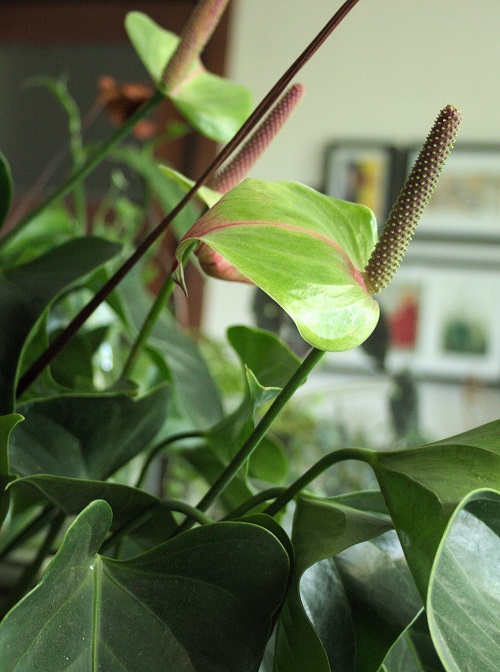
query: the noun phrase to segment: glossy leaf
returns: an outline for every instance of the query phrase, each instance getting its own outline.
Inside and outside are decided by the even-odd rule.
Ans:
[[[227,334],[228,341],[236,352],[243,366],[248,367],[256,377],[261,385],[271,387],[284,387],[299,366],[300,360],[282,341],[273,334],[264,330],[242,326],[229,327]]]
[[[236,83],[207,72],[198,59],[192,65],[185,79],[174,89],[166,90],[162,82],[164,70],[179,42],[179,38],[174,34],[162,28],[143,13],[131,12],[126,17],[125,26],[130,39],[137,53],[160,91],[169,98],[189,123],[201,133],[218,142],[225,142],[231,139],[251,112],[252,101],[249,91],[244,87]]]
[[[12,176],[9,163],[3,153],[0,151],[0,230],[9,212],[13,194],[13,185]]]
[[[430,629],[437,651],[447,672],[497,672],[500,659],[500,566],[498,560],[500,556],[500,492],[480,490],[470,494],[463,499],[451,517],[436,555],[429,586],[427,609]]]
[[[479,488],[500,489],[500,421],[496,421],[448,439],[419,447],[396,451],[383,451],[374,453],[372,464],[396,529],[399,534],[412,573],[423,600],[426,596],[428,583],[433,562],[450,517],[458,504],[468,493]]]
[[[172,513],[163,506],[160,499],[142,490],[118,483],[70,478],[43,474],[20,478],[13,481],[9,489],[14,491],[27,488],[50,503],[55,505],[68,515],[75,515],[79,513],[94,500],[102,499],[110,505],[114,513],[110,529],[115,531],[127,525],[137,522],[138,527],[133,529],[133,536],[141,538],[146,537],[145,529],[151,530],[153,522],[157,530],[155,537],[156,545],[166,540],[176,526]],[[142,523],[147,523],[146,529]],[[152,536],[148,531],[148,537]]]
[[[118,253],[121,248],[117,245],[94,237],[86,237],[70,241],[42,255],[28,263],[0,272],[0,302],[2,309],[0,316],[0,411],[6,413],[14,410],[14,397],[20,361],[26,340],[38,320],[46,309],[63,290]]]
[[[111,510],[104,501],[96,501],[83,511],[67,532],[62,546],[36,588],[6,616],[0,628],[3,672],[32,672],[35,668],[57,672],[98,669],[104,672],[126,671],[137,672],[165,669],[190,672],[257,671],[271,629],[272,619],[285,593],[289,567],[288,554],[274,535],[260,526],[236,522],[220,523],[191,530],[138,557],[125,561],[110,560],[97,554],[111,522]]]
[[[368,542],[349,548],[336,558],[336,564],[349,602],[354,631],[356,672],[376,672],[393,644],[421,610],[422,604],[406,562],[402,549],[395,532],[389,532]]]
[[[185,426],[200,429],[205,429],[222,419],[222,406],[219,392],[206,364],[191,338],[183,332],[171,314],[166,309],[155,325],[148,343],[161,354],[167,365],[171,375],[173,403],[178,414]],[[141,288],[138,274],[131,272],[120,286],[120,293],[124,300],[123,308],[127,310],[127,319],[136,333],[141,326],[150,308],[151,300]]]
[[[105,325],[90,329],[83,330],[77,334],[71,340],[54,359],[51,364],[50,370],[54,380],[62,386],[76,390],[80,389],[88,391],[94,391],[94,370],[93,357],[105,338],[109,327]]]
[[[392,527],[388,516],[365,512],[339,503],[334,499],[299,496],[297,500],[292,536],[296,557],[293,581],[280,614],[276,638],[275,672],[330,672],[329,655],[337,655],[344,660],[344,666],[337,670],[348,670],[354,659],[352,630],[347,599],[333,557],[351,546],[384,533]],[[317,616],[314,626],[311,622],[311,608]],[[303,605],[301,594],[307,596],[307,611]],[[312,572],[304,585],[306,569]],[[328,637],[328,642],[323,643],[320,634]]]
[[[12,436],[10,452],[12,472],[21,476],[29,476],[42,473],[77,478],[101,480],[107,478],[148,446],[163,424],[169,397],[168,387],[162,386],[145,396],[136,400],[123,393],[76,394],[57,396],[19,406],[26,420]]]
[[[19,422],[23,420],[22,416],[18,414],[9,414],[11,415],[0,416],[0,528],[9,508],[9,494],[5,489],[10,479],[9,455],[8,451],[10,434],[13,429]]]
[[[389,650],[378,672],[444,672],[443,668],[435,650],[430,634],[425,613],[423,609],[401,634]]]
[[[217,252],[241,273],[267,293],[291,316],[305,340],[319,349],[337,351],[349,349],[363,342],[375,328],[379,314],[378,305],[366,289],[362,274],[376,240],[376,224],[373,214],[366,207],[332,199],[300,184],[287,182],[269,182],[247,179],[229,192],[195,224],[177,248],[175,278],[183,284],[182,258],[194,240],[201,241]]]

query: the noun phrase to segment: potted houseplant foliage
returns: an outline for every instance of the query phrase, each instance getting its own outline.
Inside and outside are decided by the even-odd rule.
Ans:
[[[299,184],[242,179],[302,95],[300,84],[287,89],[295,74],[357,2],[348,0],[251,115],[248,91],[205,71],[198,58],[228,0],[201,0],[179,39],[140,13],[128,14],[125,26],[157,89],[104,145],[87,148],[72,125],[74,171],[69,181],[30,212],[0,240],[0,469],[1,561],[19,558],[21,569],[2,596],[0,671],[195,670],[199,672],[294,672],[430,670],[493,672],[499,669],[500,423],[495,422],[433,444],[385,451],[356,447],[333,450],[294,480],[287,480],[287,457],[271,431],[273,421],[325,352],[349,349],[366,340],[380,316],[374,295],[390,283],[454,140],[461,115],[450,105],[440,113],[378,241],[374,216],[366,207],[334,200]],[[228,340],[242,364],[243,395],[237,408],[224,412],[217,386],[194,342],[180,330],[165,304],[189,257],[215,276],[255,283],[284,308],[312,348],[302,362],[269,332],[236,326],[228,332]],[[83,180],[103,158],[112,154],[141,172],[166,208],[165,218],[134,247],[126,229],[96,226],[90,236],[75,222],[84,210]],[[192,128],[226,145],[197,183],[153,162],[151,151],[136,156],[118,143],[156,104],[168,97]],[[148,487],[151,463],[164,454],[178,456],[205,480],[206,489],[198,504],[154,495]],[[346,460],[357,460],[371,466],[380,487],[333,497],[318,496],[309,484],[327,469]],[[154,300],[147,291],[143,265],[155,242],[172,222],[180,241],[173,269]],[[8,161],[0,156],[0,223],[6,219],[13,191]],[[71,100],[63,84],[48,82],[63,103]],[[117,199],[107,206],[118,220]]]

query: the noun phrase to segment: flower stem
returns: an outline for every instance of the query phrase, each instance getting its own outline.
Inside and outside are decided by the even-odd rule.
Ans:
[[[204,438],[204,433],[200,431],[193,431],[191,432],[187,432],[175,434],[162,441],[151,450],[143,466],[140,474],[135,485],[136,488],[141,488],[149,468],[151,464],[161,451],[172,444],[185,439],[194,438]]]
[[[278,395],[246,441],[198,504],[197,509],[204,511],[214,502],[236,475],[239,470],[249,458],[264,437],[276,417],[293,395],[300,385],[304,382],[308,375],[320,360],[324,352],[313,347]],[[191,521],[185,521],[175,533],[183,531],[191,526]]]
[[[113,533],[102,545],[99,551],[102,554],[119,542],[124,536],[131,533],[142,525],[160,508],[169,511],[179,512],[187,516],[193,523],[197,522],[201,524],[212,524],[214,520],[201,511],[184,502],[166,499],[160,502],[156,505],[154,505],[142,513],[131,520]]]
[[[280,495],[285,492],[286,488],[281,486],[276,486],[257,493],[248,499],[235,509],[229,514],[222,519],[225,520],[232,520],[243,516],[248,513],[262,503],[271,499],[275,499]]]
[[[138,354],[150,335],[165,305],[169,299],[174,287],[174,283],[170,275],[165,280],[156,297],[151,307],[149,312],[144,321],[137,337],[130,351],[122,371],[121,378],[124,379],[129,376]]]
[[[355,448],[346,448],[334,451],[326,455],[322,458],[299,478],[293,483],[264,510],[265,513],[271,516],[275,515],[282,509],[304,488],[324,471],[333,465],[339,462],[354,459],[372,464],[373,452],[367,449]]]

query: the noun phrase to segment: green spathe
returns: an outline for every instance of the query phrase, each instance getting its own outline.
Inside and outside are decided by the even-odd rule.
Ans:
[[[184,80],[173,89],[167,90],[162,82],[165,67],[177,48],[179,37],[162,28],[142,12],[131,12],[126,17],[125,26],[130,39],[137,53],[160,91],[171,100],[188,122],[197,130],[215,141],[226,142],[232,138],[251,112],[252,102],[251,95],[246,88],[236,83],[207,72],[199,60],[195,60]]]
[[[176,253],[178,265],[174,274],[178,282],[183,284],[182,258],[195,239],[206,243],[270,296],[292,317],[304,339],[317,349],[333,351],[347,350],[360,344],[369,336],[378,321],[379,307],[366,288],[362,274],[376,241],[376,221],[369,208],[330,198],[300,184],[291,182],[267,182],[248,178],[229,192],[194,225],[181,242]]]

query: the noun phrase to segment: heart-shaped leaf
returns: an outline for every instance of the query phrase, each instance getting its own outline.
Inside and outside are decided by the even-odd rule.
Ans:
[[[111,508],[99,499],[84,510],[69,529],[60,549],[36,588],[6,616],[0,628],[0,649],[2,653],[2,672],[30,672],[36,668],[57,672],[98,669],[104,672],[150,672],[154,670],[184,670],[188,672],[257,671],[271,630],[273,617],[285,593],[289,568],[288,554],[276,537],[261,526],[238,522],[216,523],[191,530],[138,557],[125,561],[112,560],[97,553],[111,523]]]
[[[70,241],[42,255],[31,262],[0,272],[0,304],[2,308],[0,312],[0,407],[5,413],[14,410],[14,397],[21,357],[26,340],[30,332],[47,307],[51,304],[61,291],[118,253],[121,246],[93,237],[86,237]]]
[[[382,664],[377,672],[445,672],[441,664],[434,647],[430,634],[425,613],[423,609],[401,634],[389,650]]]
[[[395,527],[399,534],[411,570],[421,596],[425,602],[428,583],[435,556],[450,518],[460,501],[473,490],[484,488],[500,489],[500,421],[495,421],[457,436],[424,446],[396,451],[382,451],[373,453],[372,465],[374,469]]]
[[[125,26],[130,39],[137,53],[160,91],[169,98],[189,123],[197,130],[208,137],[219,142],[226,142],[233,137],[250,113],[252,105],[252,100],[248,89],[236,83],[207,72],[199,60],[195,60],[184,80],[172,90],[166,90],[162,82],[163,74],[166,66],[176,49],[180,39],[176,35],[162,28],[142,12],[131,12],[126,17]]]
[[[450,519],[435,558],[429,585],[427,609],[430,630],[438,653],[447,672],[466,672],[473,670],[484,672],[494,672],[498,669],[500,658],[500,565],[500,493],[489,490],[479,490],[468,495],[462,500]]]
[[[299,496],[297,500],[292,537],[296,558],[293,580],[280,614],[276,633],[275,672],[330,672],[329,656],[337,655],[338,671],[350,670],[354,659],[353,636],[348,603],[333,557],[351,546],[384,533],[393,527],[387,515],[363,511],[338,502],[335,498],[317,498],[309,496]],[[307,601],[307,612],[304,606],[302,597]],[[316,616],[311,624],[312,611]]]
[[[12,176],[9,163],[3,153],[0,151],[0,230],[9,212],[11,204],[13,192],[13,185]]]
[[[423,607],[396,534],[392,531],[362,544],[351,547],[336,557],[336,563],[349,603],[355,639],[355,648],[356,672],[376,672],[393,644]]]
[[[248,179],[230,191],[194,225],[181,242],[176,252],[175,279],[183,284],[182,258],[195,239],[201,241],[221,255],[242,274],[266,292],[292,317],[305,341],[320,349],[335,351],[346,350],[362,343],[374,329],[379,315],[378,305],[366,288],[362,273],[376,241],[376,224],[373,214],[366,207],[332,199],[300,184],[287,182],[270,182]]]
[[[135,400],[127,394],[116,392],[111,393],[62,395],[21,405],[20,410],[26,419],[12,437],[10,451],[11,471],[21,476],[29,476],[43,473],[76,478],[104,480],[148,446],[164,422],[169,395],[168,387],[162,386],[143,397]]]
[[[7,513],[9,505],[9,494],[5,489],[9,481],[10,472],[8,446],[9,448],[9,438],[12,430],[19,422],[23,420],[22,416],[18,414],[8,414],[10,415],[0,416],[0,528]]]
[[[149,493],[136,488],[118,483],[70,478],[42,474],[34,476],[19,478],[11,483],[9,491],[28,488],[69,515],[76,515],[93,501],[99,499],[105,500],[115,512],[111,525],[111,531],[115,531],[129,525],[134,538],[143,539],[146,535],[151,541],[151,530],[155,528],[155,546],[167,539],[176,526],[176,522],[171,512],[163,505],[161,500]],[[147,536],[143,525],[147,521]]]

